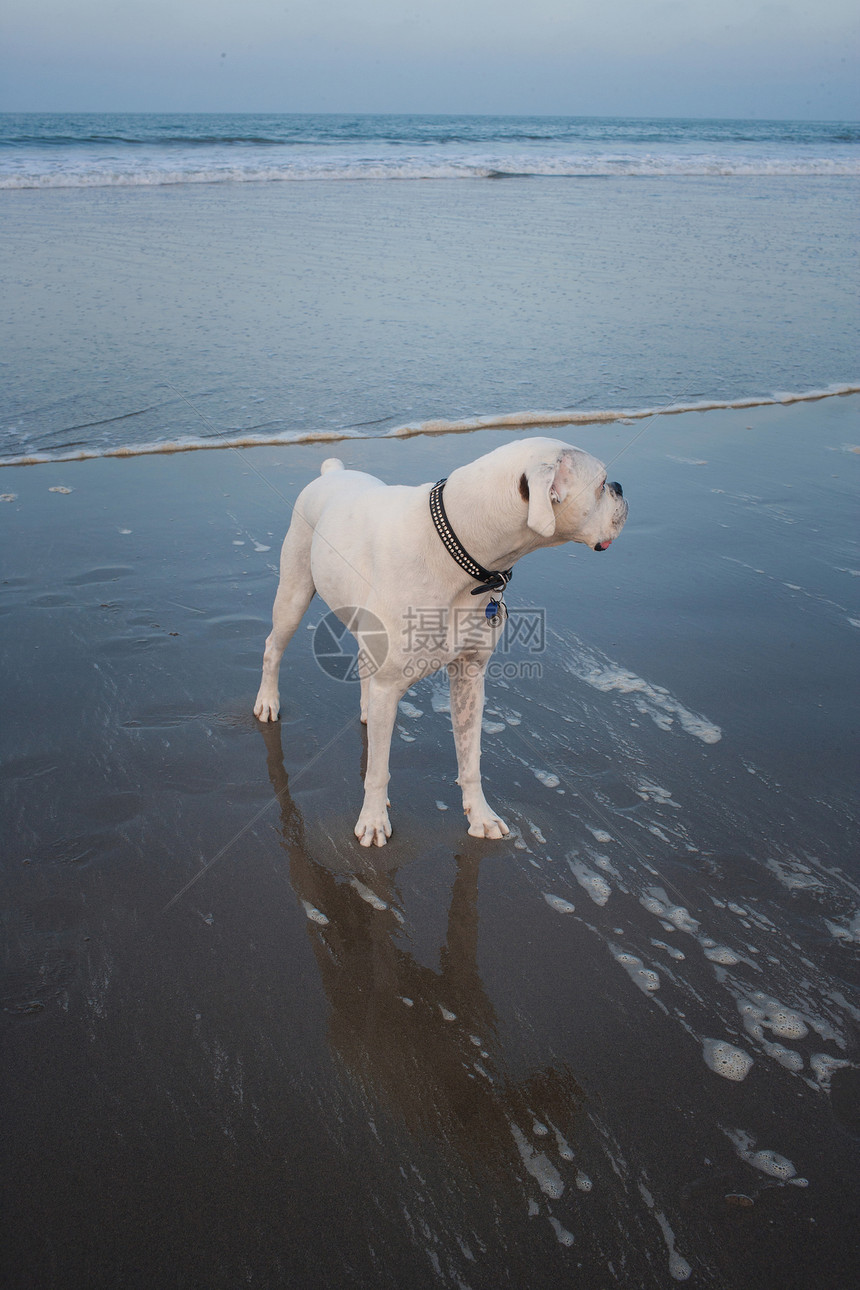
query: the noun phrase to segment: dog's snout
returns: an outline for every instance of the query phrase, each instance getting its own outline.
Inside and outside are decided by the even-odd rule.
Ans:
[[[612,482],[609,482],[607,486],[612,493],[619,498],[623,498],[623,490],[621,484],[616,481]]]

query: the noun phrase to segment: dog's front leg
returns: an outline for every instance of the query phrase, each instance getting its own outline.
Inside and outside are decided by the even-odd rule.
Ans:
[[[399,700],[405,690],[384,683],[372,676],[367,685],[367,710],[368,750],[364,802],[354,831],[362,846],[384,846],[392,832],[387,809],[388,805],[387,790],[389,779],[389,763],[390,747]]]
[[[484,701],[484,677],[489,655],[483,658],[476,656],[462,656],[447,666],[450,682],[451,714],[458,764],[458,783],[462,791],[464,811],[469,821],[469,835],[477,837],[497,839],[509,834],[508,826],[490,807],[483,794],[480,766],[482,725]]]

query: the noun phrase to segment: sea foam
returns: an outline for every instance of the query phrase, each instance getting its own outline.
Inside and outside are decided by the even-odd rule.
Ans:
[[[576,426],[651,419],[659,416],[795,404],[860,393],[860,383],[841,383],[818,389],[725,400],[707,400],[646,408],[577,410],[565,409],[524,410],[490,414],[455,420],[437,418],[407,423],[374,436],[347,429],[311,431],[283,431],[276,433],[215,434],[205,437],[184,436],[174,440],[111,446],[89,446],[68,450],[28,452],[0,457],[0,466],[34,465],[55,462],[189,452],[210,449],[237,449],[297,445],[367,439],[406,438],[422,435],[460,434],[489,429],[521,430],[545,426]],[[708,730],[691,730],[707,742],[716,741]],[[607,688],[624,688],[625,679],[620,677],[610,686],[607,678]]]
[[[201,165],[197,154],[179,160],[172,152],[161,160],[153,157],[120,159],[114,154],[98,159],[66,159],[52,162],[36,156],[13,159],[0,174],[0,189],[32,189],[142,187],[211,184],[315,182],[326,181],[409,181],[522,178],[699,177],[851,177],[860,175],[860,160],[853,157],[742,156],[714,153],[691,155],[667,152],[621,154],[605,152],[535,156],[531,154],[499,154],[452,157],[349,158],[280,160],[272,157],[250,157],[238,164],[234,159],[211,158],[209,165]]]

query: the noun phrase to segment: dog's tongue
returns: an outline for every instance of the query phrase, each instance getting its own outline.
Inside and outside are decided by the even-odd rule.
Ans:
[[[605,551],[611,544],[612,539],[606,541],[597,543],[594,549],[597,551]]]

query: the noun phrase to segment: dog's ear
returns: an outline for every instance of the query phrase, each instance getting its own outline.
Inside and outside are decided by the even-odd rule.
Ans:
[[[561,452],[554,462],[538,462],[520,478],[520,494],[528,500],[527,526],[545,538],[555,535],[556,519],[553,504],[562,500],[566,494],[567,475],[565,455]]]

